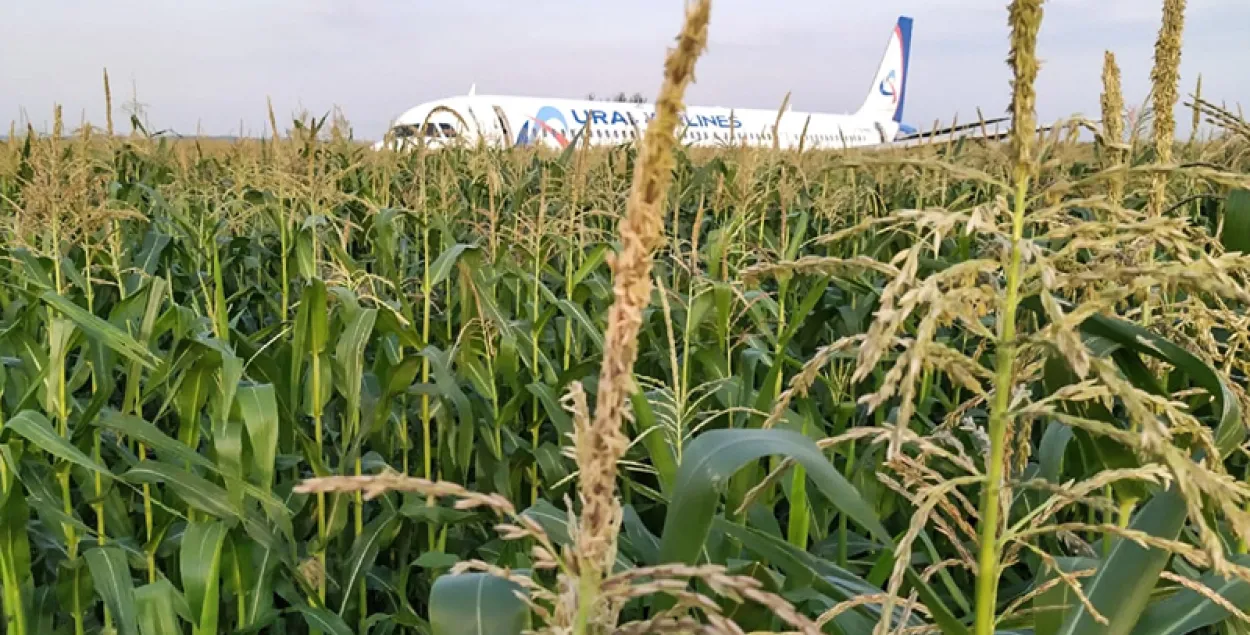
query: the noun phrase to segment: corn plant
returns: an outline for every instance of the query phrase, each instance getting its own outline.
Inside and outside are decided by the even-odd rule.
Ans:
[[[0,594],[6,634],[359,634],[732,632],[1169,635],[1250,632],[1250,467],[1244,449],[1250,368],[1250,181],[1246,162],[1250,125],[1197,90],[1187,105],[1213,132],[1176,145],[1170,117],[1149,131],[1126,111],[1115,53],[1104,56],[1101,123],[1071,119],[1034,134],[1035,37],[1043,24],[1041,1],[1015,0],[1009,8],[1014,129],[1007,143],[954,137],[903,150],[789,151],[679,146],[675,123],[710,30],[711,2],[692,2],[661,76],[658,114],[635,145],[547,149],[468,147],[375,152],[354,140],[344,118],[298,113],[284,128],[271,108],[266,138],[226,142],[154,134],[135,116],[128,136],[117,133],[105,74],[106,129],[67,130],[57,110],[51,135],[13,127],[0,152]],[[1166,1],[1156,54],[1154,110],[1175,106],[1184,3]]]

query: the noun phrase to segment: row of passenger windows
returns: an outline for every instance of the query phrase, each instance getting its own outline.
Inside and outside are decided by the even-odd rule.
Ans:
[[[720,141],[730,141],[730,133],[712,133],[687,129],[683,138],[688,141],[693,141],[714,139]],[[632,129],[623,131],[619,129],[608,130],[594,129],[591,133],[597,138],[628,139],[636,139],[636,132]],[[804,137],[807,142],[820,142],[841,145],[843,136],[832,134],[809,134]],[[736,140],[763,141],[772,141],[775,136],[771,133],[737,133],[732,137]],[[850,144],[869,140],[867,135],[859,133],[845,134],[845,142]],[[781,134],[781,139],[797,142],[800,138],[801,134]],[[544,138],[549,136],[548,130],[542,130],[540,134]]]
[[[457,130],[448,122],[429,122],[424,124],[424,130],[420,124],[399,125],[392,129],[394,136],[401,139],[422,136],[428,138],[453,138],[457,136]],[[843,137],[846,143],[853,144],[868,141],[870,137],[865,133],[858,131],[844,135],[828,134],[809,134],[804,138],[807,143],[815,142],[837,146],[843,144]],[[727,132],[711,133],[699,130],[686,129],[683,138],[687,141],[715,140],[728,142],[731,135]],[[596,138],[625,139],[636,139],[636,132],[633,128],[625,130],[617,129],[592,129]],[[736,131],[732,138],[736,141],[757,141],[770,142],[774,140],[774,134],[766,132],[746,133]],[[782,134],[782,140],[799,142],[800,134]],[[550,136],[549,131],[543,130],[539,133],[544,138]]]

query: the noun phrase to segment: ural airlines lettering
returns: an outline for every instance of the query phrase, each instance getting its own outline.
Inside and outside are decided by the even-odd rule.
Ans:
[[[573,120],[578,124],[585,125],[588,119],[595,125],[606,125],[631,124],[640,125],[650,122],[655,116],[655,112],[645,112],[643,121],[637,121],[633,113],[614,110],[610,111],[593,109],[579,111],[571,110]],[[682,114],[682,123],[690,127],[742,128],[741,121],[736,118],[725,115],[712,116],[708,115],[693,115]]]

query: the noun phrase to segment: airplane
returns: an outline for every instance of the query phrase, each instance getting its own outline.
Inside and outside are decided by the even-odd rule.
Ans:
[[[466,96],[456,96],[420,104],[396,118],[383,140],[373,145],[374,149],[410,147],[416,145],[437,148],[475,139],[496,147],[537,146],[562,149],[585,138],[591,146],[612,146],[630,143],[640,138],[655,112],[654,104],[608,103],[586,100],[497,95],[477,95],[474,86]],[[902,123],[909,74],[913,19],[901,15],[893,28],[869,92],[859,109],[851,114],[797,112],[787,107],[779,116],[779,110],[694,106],[686,107],[679,125],[682,144],[696,147],[742,146],[790,149],[836,149],[891,144],[900,134],[916,136],[917,130]]]

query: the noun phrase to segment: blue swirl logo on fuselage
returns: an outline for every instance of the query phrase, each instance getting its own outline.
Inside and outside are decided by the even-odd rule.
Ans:
[[[568,143],[566,132],[568,128],[567,120],[559,110],[550,106],[544,106],[532,117],[522,125],[517,137],[517,145],[527,145],[534,142],[545,132],[553,137],[561,147],[566,147]],[[558,124],[558,129],[552,124]]]

